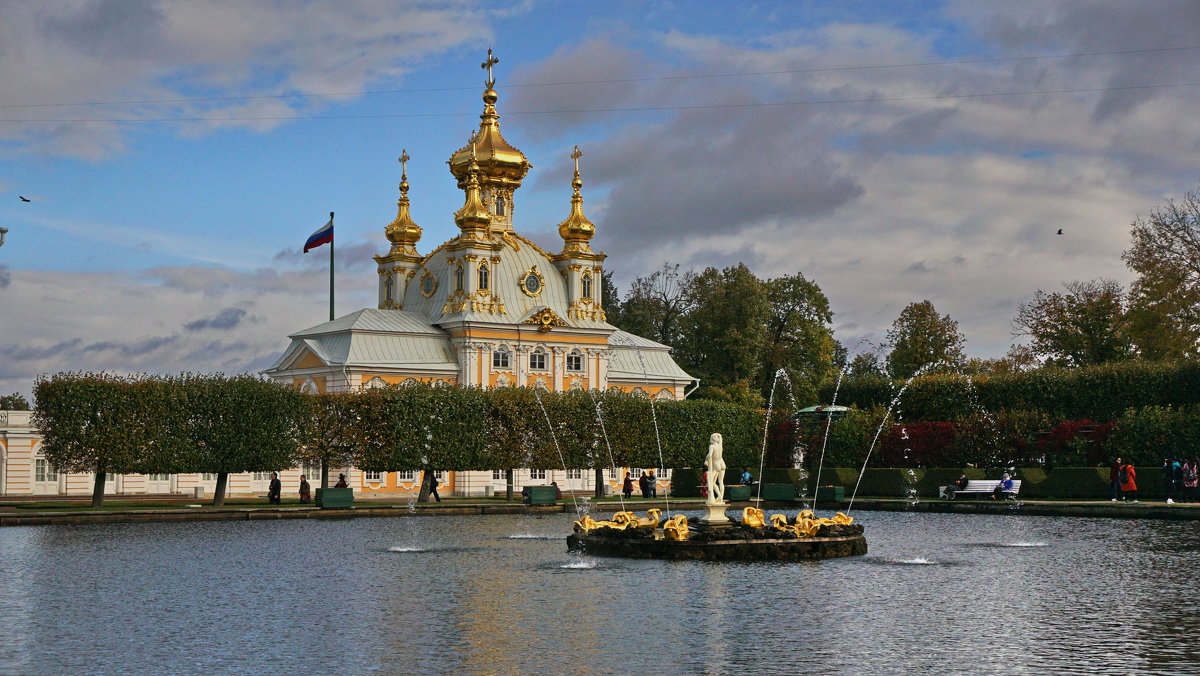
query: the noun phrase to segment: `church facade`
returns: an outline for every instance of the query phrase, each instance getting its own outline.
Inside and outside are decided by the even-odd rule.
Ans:
[[[602,304],[604,254],[590,247],[598,228],[584,215],[579,148],[575,149],[568,216],[556,227],[563,246],[556,252],[547,251],[518,233],[518,190],[532,166],[525,155],[501,136],[492,66],[498,61],[489,53],[480,126],[465,146],[455,151],[447,164],[465,198],[453,217],[460,233],[423,254],[419,252],[423,229],[411,218],[406,152],[401,155],[402,171],[397,217],[383,229],[391,248],[377,257],[378,301],[376,306],[297,332],[278,361],[263,373],[309,392],[349,391],[412,382],[475,387],[538,387],[549,391],[616,390],[659,399],[682,399],[699,384],[673,361],[668,346],[620,330],[607,323]],[[461,495],[480,495],[495,488],[496,471],[450,472],[447,489]],[[380,474],[368,491],[410,491],[416,485],[408,473]],[[558,484],[565,488],[590,488],[590,473],[571,470]]]

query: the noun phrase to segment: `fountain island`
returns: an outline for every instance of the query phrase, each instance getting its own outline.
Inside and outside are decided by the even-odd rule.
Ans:
[[[567,538],[568,551],[605,556],[686,560],[736,561],[811,560],[863,555],[868,552],[862,524],[853,524],[853,519],[839,512],[833,518],[817,518],[811,510],[802,510],[791,519],[785,514],[773,514],[767,518],[757,506],[743,508],[740,522],[726,517],[727,504],[724,500],[724,469],[721,434],[711,435],[706,465],[708,469],[706,512],[693,527],[684,515],[675,515],[663,521],[660,509],[650,509],[644,519],[628,511],[619,511],[609,521],[596,521],[586,514],[574,524],[574,533]]]

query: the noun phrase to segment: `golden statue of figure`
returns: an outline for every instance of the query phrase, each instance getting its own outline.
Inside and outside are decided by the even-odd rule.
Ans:
[[[662,511],[657,508],[652,508],[647,511],[647,518],[641,519],[637,519],[636,526],[639,529],[656,529],[659,525]]]
[[[743,509],[743,517],[742,521],[743,525],[758,528],[764,527],[765,523],[764,518],[764,514],[761,509],[753,507],[747,507]]]
[[[664,532],[664,536],[667,540],[680,541],[684,541],[688,539],[689,529],[687,519],[684,515],[677,514],[665,523],[663,527]]]

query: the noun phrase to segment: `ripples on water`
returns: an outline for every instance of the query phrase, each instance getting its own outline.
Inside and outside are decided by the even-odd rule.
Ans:
[[[1186,522],[864,512],[870,555],[815,563],[708,563],[605,559],[567,554],[564,541],[573,516],[501,516],[0,528],[5,575],[0,580],[0,674],[123,673],[265,674],[335,669],[341,673],[655,673],[856,674],[956,673],[968,662],[976,673],[1195,673],[1200,662],[1200,605],[1194,571],[1200,524]]]

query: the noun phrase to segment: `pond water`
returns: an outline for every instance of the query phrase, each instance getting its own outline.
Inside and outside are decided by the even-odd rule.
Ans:
[[[0,528],[4,574],[0,582],[0,674],[231,673],[523,673],[891,674],[972,671],[978,673],[1194,673],[1200,666],[1200,602],[1195,569],[1200,522],[860,512],[871,551],[866,557],[810,563],[732,564],[581,558],[565,552],[571,516],[432,517]]]

